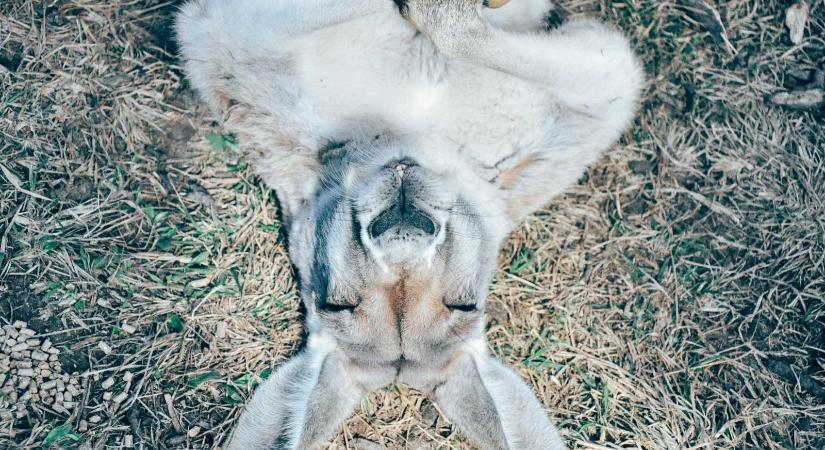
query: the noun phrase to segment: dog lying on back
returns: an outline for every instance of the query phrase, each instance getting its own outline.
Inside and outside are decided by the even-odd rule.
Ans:
[[[307,346],[260,386],[241,417],[228,449],[313,449],[330,438],[366,393],[398,380],[426,393],[479,447],[486,449],[563,449],[565,444],[528,387],[520,378],[488,354],[484,333],[485,299],[502,240],[526,217],[568,187],[616,140],[631,121],[643,81],[642,72],[624,37],[596,21],[573,21],[552,32],[542,31],[550,3],[542,0],[394,0],[194,0],[182,8],[176,24],[183,58],[191,82],[215,111],[221,113],[255,163],[256,172],[277,192],[289,231],[290,255],[299,275],[309,334]]]

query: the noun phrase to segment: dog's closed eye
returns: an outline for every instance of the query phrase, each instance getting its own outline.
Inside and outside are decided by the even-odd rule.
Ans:
[[[333,313],[347,311],[351,312],[355,310],[359,305],[340,305],[333,303],[324,303],[319,306],[321,311]]]
[[[452,311],[469,312],[473,312],[477,311],[477,304],[473,303],[451,303],[446,300],[443,303],[448,310]]]
[[[318,308],[321,312],[334,313],[347,312],[345,311],[353,312],[361,303],[360,299],[354,298],[333,298],[333,299],[317,302]]]

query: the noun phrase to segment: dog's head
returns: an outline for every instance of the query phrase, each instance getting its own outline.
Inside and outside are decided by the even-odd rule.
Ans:
[[[564,449],[563,441],[545,415],[542,406],[521,379],[488,354],[483,333],[483,313],[486,291],[496,264],[497,250],[511,223],[502,200],[491,190],[490,183],[447,159],[437,149],[406,145],[398,141],[379,140],[327,147],[322,153],[317,180],[304,180],[316,194],[290,203],[290,256],[299,272],[309,331],[306,349],[286,362],[257,390],[235,430],[229,449],[269,448],[274,441],[277,448],[315,448],[346,419],[366,393],[396,380],[424,392],[482,448]]]
[[[480,189],[458,169],[418,150],[415,158],[407,156],[402,143],[391,141],[379,141],[371,143],[350,144],[325,150],[317,194],[292,221],[290,254],[300,273],[304,300],[307,306],[310,331],[322,330],[333,336],[342,350],[354,361],[369,364],[392,364],[398,361],[435,364],[448,358],[454,345],[482,332],[482,317],[486,291],[495,266],[500,237],[499,227],[500,213],[496,204],[481,201]]]

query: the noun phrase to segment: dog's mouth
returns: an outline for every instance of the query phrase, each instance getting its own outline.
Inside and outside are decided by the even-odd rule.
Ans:
[[[436,235],[438,231],[438,227],[432,219],[413,205],[408,194],[405,193],[405,188],[402,186],[399,190],[398,196],[391,206],[378,215],[369,225],[368,230],[370,238],[377,239],[392,229],[396,229],[400,232],[404,229],[418,230],[420,236],[421,232],[425,236],[432,236]]]
[[[441,227],[435,218],[420,207],[420,202],[418,198],[422,193],[421,169],[414,161],[406,159],[392,161],[383,169],[391,172],[391,189],[395,189],[388,206],[370,221],[366,229],[369,238],[375,243],[379,245],[400,240],[425,245],[429,244],[439,232]]]

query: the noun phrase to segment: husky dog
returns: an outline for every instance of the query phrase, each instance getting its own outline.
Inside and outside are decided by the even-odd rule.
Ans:
[[[176,25],[183,59],[191,83],[238,137],[263,180],[276,191],[288,229],[290,255],[299,276],[309,335],[306,347],[257,388],[227,446],[234,450],[315,448],[330,439],[366,393],[397,380],[422,391],[482,449],[564,449],[564,442],[525,382],[488,353],[484,332],[485,299],[502,240],[531,213],[568,187],[616,140],[631,121],[643,81],[640,67],[623,35],[593,20],[575,20],[550,33],[543,29],[551,4],[546,0],[256,0],[195,0],[183,6]]]

